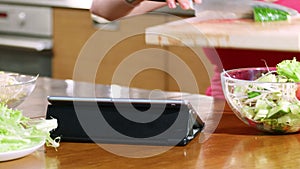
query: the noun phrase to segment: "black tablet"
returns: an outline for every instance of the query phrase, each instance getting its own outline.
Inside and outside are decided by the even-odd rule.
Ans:
[[[203,121],[198,117],[196,112],[188,101],[182,100],[171,100],[132,98],[99,98],[77,97],[53,96],[48,97],[49,104],[47,110],[46,118],[56,118],[58,121],[58,128],[51,132],[51,137],[61,136],[62,141],[87,142],[108,143],[165,145],[185,145],[189,142],[203,129],[204,125]]]

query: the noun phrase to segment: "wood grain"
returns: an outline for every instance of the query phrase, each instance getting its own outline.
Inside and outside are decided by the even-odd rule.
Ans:
[[[54,55],[52,63],[53,63],[52,73],[54,78],[66,79],[70,79],[72,78],[74,66],[77,58],[82,48],[91,35],[97,30],[93,25],[90,15],[90,12],[87,10],[76,9],[60,8],[54,8],[53,13],[53,30],[54,38]]]

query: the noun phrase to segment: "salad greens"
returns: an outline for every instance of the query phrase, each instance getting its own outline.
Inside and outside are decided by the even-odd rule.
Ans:
[[[254,20],[256,22],[262,22],[279,21],[284,21],[289,20],[290,15],[289,14],[288,12],[278,9],[267,7],[259,6],[255,6],[254,8],[253,6]]]
[[[234,105],[237,105],[239,111],[249,124],[266,131],[270,131],[276,133],[288,133],[300,131],[300,96],[295,95],[300,91],[300,87],[296,82],[300,82],[300,63],[295,58],[292,60],[285,60],[276,65],[276,70],[267,72],[251,83],[235,84],[233,95]],[[277,82],[275,83],[269,83],[271,82]]]
[[[278,64],[277,65],[277,72],[278,74],[286,77],[289,81],[294,82],[300,82],[300,62],[297,61],[295,57],[293,60],[285,60]]]
[[[57,127],[57,119],[31,119],[24,116],[20,110],[8,108],[6,104],[0,102],[0,153],[5,152],[24,149],[29,148],[41,143],[45,142],[47,146],[59,147],[59,138],[52,139],[49,132]]]

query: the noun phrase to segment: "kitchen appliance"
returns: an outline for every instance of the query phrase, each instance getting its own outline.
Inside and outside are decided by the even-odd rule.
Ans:
[[[52,50],[53,43],[52,36],[52,11],[51,7],[30,6],[11,4],[4,4],[0,3],[0,71],[9,71],[32,75],[51,76],[51,61],[53,53]]]

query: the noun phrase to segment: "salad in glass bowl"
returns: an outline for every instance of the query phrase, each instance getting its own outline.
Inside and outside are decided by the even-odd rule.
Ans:
[[[38,76],[25,75],[16,73],[12,73],[8,72],[0,71],[0,103],[4,103],[5,104],[9,106],[7,107],[13,108],[17,106],[23,102],[32,92],[34,89],[36,85],[36,81],[38,77]]]
[[[260,130],[265,132],[281,134],[288,133],[294,133],[300,131],[300,63],[295,58],[291,60],[285,60],[277,64],[276,67],[247,68],[243,68],[225,71],[221,73],[222,86],[224,94],[228,104],[236,115],[245,123]]]

